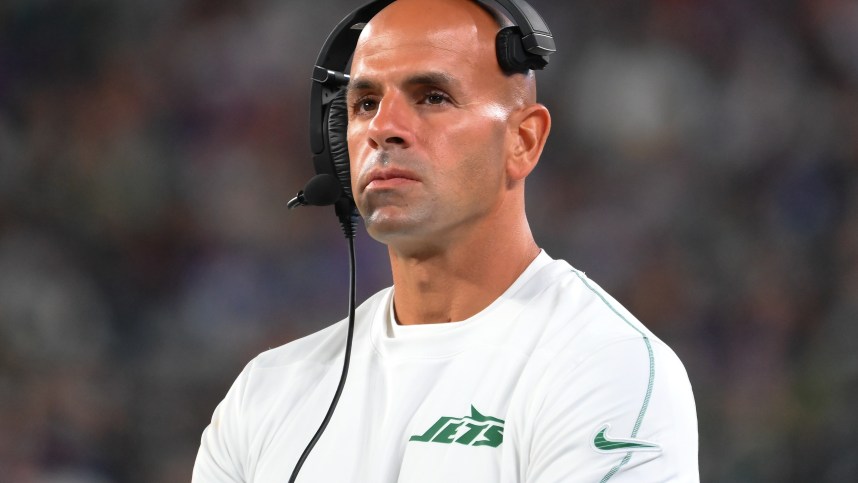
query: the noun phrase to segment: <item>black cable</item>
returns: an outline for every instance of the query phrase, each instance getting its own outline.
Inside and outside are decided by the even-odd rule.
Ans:
[[[349,310],[348,331],[342,373],[336,392],[329,408],[320,426],[297,462],[288,483],[294,483],[301,468],[304,462],[325,430],[333,414],[343,390],[347,376],[349,366],[355,322],[355,256],[353,229],[350,237],[347,231],[347,237],[349,245],[349,265],[350,269],[349,286]]]

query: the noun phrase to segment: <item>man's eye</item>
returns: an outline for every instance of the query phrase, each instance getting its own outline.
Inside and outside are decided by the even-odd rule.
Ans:
[[[368,98],[364,98],[356,101],[353,106],[353,110],[357,113],[372,111],[376,109],[377,105],[377,101],[373,99]]]
[[[447,101],[449,99],[446,95],[439,93],[429,93],[426,97],[426,104],[441,104]]]

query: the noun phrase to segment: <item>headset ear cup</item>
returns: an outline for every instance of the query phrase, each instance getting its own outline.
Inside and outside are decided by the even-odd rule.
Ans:
[[[331,102],[328,109],[326,127],[330,155],[334,170],[345,194],[349,199],[353,198],[351,187],[350,168],[347,139],[348,113],[345,91],[343,89]]]
[[[507,74],[515,73],[521,71],[515,64],[512,42],[516,42],[520,40],[520,35],[514,27],[507,27],[500,30],[496,36],[496,52],[498,61],[501,68]]]
[[[539,70],[544,68],[547,64],[547,57],[540,56],[527,52],[523,47],[521,30],[516,26],[510,26],[504,28],[499,31],[496,37],[496,53],[500,67],[506,74],[525,73],[529,70]]]

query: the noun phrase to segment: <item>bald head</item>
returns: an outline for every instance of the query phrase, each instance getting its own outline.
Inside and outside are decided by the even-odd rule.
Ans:
[[[472,0],[398,0],[389,5],[373,18],[363,30],[353,56],[357,61],[366,55],[375,55],[389,49],[415,49],[415,55],[422,48],[429,47],[447,50],[479,70],[493,88],[497,101],[512,109],[520,108],[536,102],[536,85],[533,73],[506,75],[498,65],[495,43],[495,38],[500,28],[511,24],[506,18],[495,12],[491,13]]]

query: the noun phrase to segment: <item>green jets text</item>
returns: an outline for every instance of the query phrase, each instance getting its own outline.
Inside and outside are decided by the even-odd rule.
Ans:
[[[497,447],[503,442],[504,420],[480,414],[475,408],[471,405],[471,415],[458,418],[446,416],[442,417],[421,435],[413,435],[409,441],[442,443],[447,444],[454,443],[473,446],[482,446]]]

